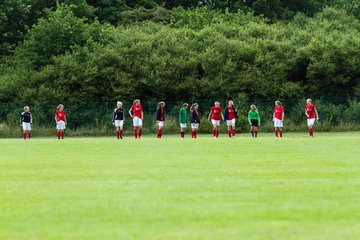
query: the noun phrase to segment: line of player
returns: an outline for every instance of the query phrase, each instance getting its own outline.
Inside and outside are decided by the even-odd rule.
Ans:
[[[236,132],[235,124],[238,117],[238,111],[234,106],[234,102],[230,100],[225,108],[225,114],[223,114],[223,109],[218,101],[214,102],[214,106],[211,107],[208,119],[212,124],[213,128],[213,137],[218,139],[220,131],[220,123],[222,119],[227,124],[228,137],[231,138],[235,136]],[[142,135],[142,128],[144,115],[143,108],[139,99],[136,99],[128,112],[132,119],[134,130],[134,135],[135,139],[141,139]],[[122,102],[118,100],[117,106],[114,110],[112,118],[112,122],[116,128],[116,135],[117,139],[122,139],[123,135],[123,128],[125,120],[125,113]],[[275,135],[278,139],[283,137],[284,111],[281,101],[275,101],[275,106],[273,112],[273,119],[275,131]],[[59,104],[55,113],[55,119],[58,139],[64,139],[67,123],[66,114],[63,104]],[[311,99],[307,99],[305,109],[305,113],[307,121],[309,136],[313,138],[313,126],[319,119],[317,110]],[[258,131],[261,121],[259,112],[255,105],[251,105],[248,114],[248,122],[250,126],[250,131],[253,138],[258,138]],[[25,106],[20,118],[20,125],[23,130],[23,139],[31,138],[32,115],[28,106]],[[197,138],[197,133],[200,126],[199,103],[193,103],[190,107],[190,112],[191,134],[192,138]],[[156,114],[156,119],[158,127],[157,134],[157,138],[161,138],[163,133],[163,129],[165,121],[165,102],[162,101],[158,103]],[[189,104],[184,103],[179,111],[179,117],[180,137],[184,140],[188,119],[187,115],[188,113]]]

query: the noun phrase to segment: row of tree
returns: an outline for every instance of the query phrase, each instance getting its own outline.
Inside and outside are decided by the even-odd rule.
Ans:
[[[327,7],[320,12],[299,13],[287,21],[275,21],[277,17],[265,18],[253,13],[235,10],[244,9],[242,4],[249,5],[250,1],[201,1],[211,7],[199,7],[192,9],[178,8],[169,1],[129,1],[119,5],[119,16],[114,15],[117,4],[110,5],[115,9],[102,18],[100,12],[106,10],[105,1],[70,1],[76,4],[58,4],[47,1],[35,1],[40,5],[54,8],[51,10],[24,4],[27,1],[16,0],[12,1],[8,0],[1,4],[17,4],[23,6],[24,12],[29,11],[34,15],[28,19],[19,11],[19,15],[1,13],[0,18],[12,17],[11,24],[2,25],[2,55],[0,69],[0,102],[51,102],[55,101],[78,102],[112,101],[118,99],[129,100],[135,98],[150,100],[162,99],[167,100],[210,98],[227,98],[243,96],[254,98],[300,98],[308,96],[360,95],[360,20],[348,10]],[[113,25],[110,16],[119,19],[126,19],[128,24]],[[184,7],[192,7],[191,1],[181,1]],[[283,1],[277,0],[278,7],[287,8]],[[301,1],[315,6],[317,1]],[[12,30],[21,27],[17,36]],[[251,1],[251,6],[256,3],[272,1]],[[27,23],[15,21],[18,17]],[[350,9],[356,9],[355,2]]]

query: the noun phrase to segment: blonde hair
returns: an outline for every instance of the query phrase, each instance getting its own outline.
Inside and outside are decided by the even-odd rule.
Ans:
[[[214,104],[215,105],[220,105],[220,102],[219,101],[215,101]]]
[[[140,104],[140,100],[139,99],[135,99],[133,102],[134,106],[137,102],[138,103]]]
[[[123,104],[121,101],[117,101],[117,104],[116,104],[118,108],[120,108],[124,105]],[[119,105],[120,105],[120,106],[119,107]]]
[[[157,110],[158,109],[162,106],[165,106],[165,102],[164,101],[160,101],[157,106]]]
[[[282,108],[282,103],[279,101],[275,101],[275,105],[276,104],[278,103]]]
[[[250,110],[253,106],[255,111],[256,109],[257,111],[257,109],[256,105],[252,104],[250,107]]]
[[[311,99],[307,99],[306,101],[312,103],[312,100]]]
[[[232,105],[233,107],[234,103],[231,99],[228,103],[228,105]]]
[[[25,111],[23,112],[25,112],[30,109],[29,106],[25,106],[23,110]]]
[[[193,103],[190,108],[190,111],[193,111],[196,105],[197,107],[198,105],[198,103]]]
[[[64,109],[64,105],[63,104],[59,104],[57,107],[57,110],[59,110],[62,106]]]
[[[190,104],[184,103],[182,106],[182,108],[187,108],[189,105]]]

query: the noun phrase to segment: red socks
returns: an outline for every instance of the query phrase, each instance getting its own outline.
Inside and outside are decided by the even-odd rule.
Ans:
[[[60,136],[61,134],[59,130],[57,133],[58,140],[59,139],[60,141]]]
[[[275,136],[278,137],[279,135],[280,132],[280,137],[282,137],[282,130],[275,130]]]
[[[192,130],[192,138],[196,138],[197,136],[196,137],[197,133],[195,130]]]
[[[313,137],[313,129],[311,128],[309,128],[309,133],[310,137]]]
[[[181,138],[184,138],[185,132],[180,132],[181,136]]]
[[[26,135],[27,137],[26,132],[25,130],[23,133],[23,137],[25,141],[26,139]],[[31,136],[31,132],[28,132],[28,137],[30,140]]]
[[[143,129],[139,129],[139,131],[138,133],[136,128],[134,128],[134,134],[135,138],[139,138],[137,137],[141,138],[142,130]]]
[[[120,131],[116,131],[116,136],[118,140],[120,137]]]
[[[232,136],[235,136],[236,132],[236,129],[232,129]]]
[[[232,136],[232,131],[230,130],[228,130],[228,135],[230,139]]]
[[[161,138],[162,134],[162,129],[158,129],[157,138]]]

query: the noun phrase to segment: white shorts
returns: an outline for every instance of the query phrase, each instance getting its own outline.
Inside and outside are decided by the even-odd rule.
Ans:
[[[24,122],[22,123],[23,131],[31,131],[31,124],[26,122]]]
[[[191,128],[197,130],[199,129],[199,124],[197,123],[191,123]]]
[[[157,122],[158,126],[159,127],[164,127],[164,121],[159,121]]]
[[[274,127],[277,127],[282,128],[283,126],[283,121],[276,118],[274,120]]]
[[[136,127],[142,126],[142,119],[138,117],[133,117],[133,126]]]
[[[123,128],[124,122],[124,120],[115,120],[114,123],[116,127],[118,127]]]
[[[217,120],[211,119],[212,125],[215,126],[220,126],[220,120]]]
[[[313,126],[315,122],[315,118],[310,118],[312,119],[307,119],[307,123],[308,127],[312,127]]]
[[[180,123],[180,128],[187,128],[187,124],[185,123]]]
[[[231,126],[235,127],[235,123],[236,119],[235,118],[231,120],[226,120],[227,126]]]
[[[64,121],[60,120],[62,121],[58,121],[56,127],[57,130],[62,130],[66,129],[66,125]]]

